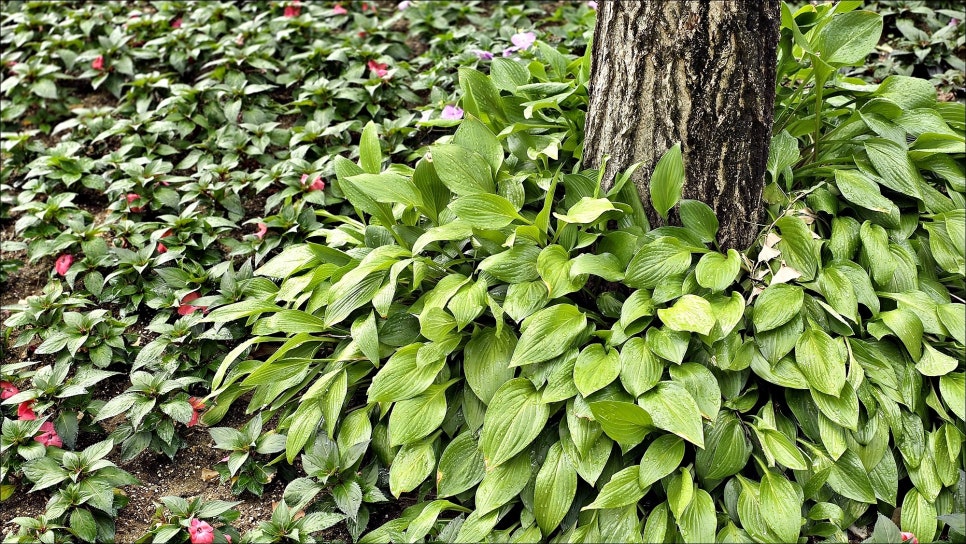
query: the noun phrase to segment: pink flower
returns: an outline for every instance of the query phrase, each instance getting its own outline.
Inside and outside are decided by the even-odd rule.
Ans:
[[[224,536],[228,544],[232,544],[232,539],[231,535],[226,534],[222,535]]]
[[[5,400],[19,393],[19,389],[12,383],[7,381],[0,381],[0,400]]]
[[[30,401],[25,401],[19,404],[18,409],[18,420],[36,420],[36,415],[32,408],[35,400],[28,400]]]
[[[266,234],[268,230],[267,224],[263,222],[260,222],[256,224],[258,229],[255,235],[259,240],[263,239]]]
[[[181,301],[178,310],[178,314],[182,316],[188,315],[200,308],[203,312],[207,311],[207,307],[192,306],[189,303],[201,297],[196,290],[184,296]]]
[[[162,254],[168,251],[168,248],[164,244],[159,241],[157,248],[158,253]],[[171,229],[167,229],[160,237],[162,239],[170,236],[173,234]]]
[[[458,120],[463,118],[464,110],[456,106],[450,105],[446,105],[443,109],[440,116],[441,119],[450,120]]]
[[[379,63],[374,60],[370,60],[367,65],[370,71],[372,71],[377,77],[384,78],[388,73],[388,64]]]
[[[43,423],[39,429],[40,433],[34,437],[34,440],[46,446],[62,447],[63,443],[62,440],[57,433],[52,422],[48,421]]]
[[[68,254],[63,254],[56,260],[55,265],[55,269],[56,273],[62,276],[65,276],[72,264],[74,259],[72,255]]]
[[[98,56],[92,61],[91,66],[94,70],[102,71],[104,66],[104,56]]]
[[[480,50],[475,50],[474,52],[479,59],[484,60],[492,60],[494,56],[492,52]]]
[[[901,532],[900,534],[903,542],[909,542],[912,544],[918,544],[918,541],[914,534],[910,532]]]
[[[130,205],[134,202],[141,199],[141,195],[135,193],[131,193],[126,195],[126,199],[130,207],[130,211],[134,213],[140,213],[144,210],[144,206],[136,206]]]
[[[519,33],[515,35],[511,38],[511,42],[520,50],[526,50],[533,44],[536,39],[535,33],[531,32],[527,32],[525,33]]]
[[[307,186],[308,190],[322,190],[326,187],[324,181],[322,181],[320,176],[317,176],[312,182],[311,184]],[[305,187],[308,179],[308,174],[303,174],[299,182]]]
[[[348,12],[341,4],[337,4],[333,7],[332,11],[334,15],[340,15],[347,14]]]
[[[361,5],[361,10],[364,12],[369,10],[371,8],[370,7],[367,2],[363,2]],[[375,11],[375,8],[372,8],[373,11]]]
[[[404,0],[397,5],[397,9],[401,11],[407,9],[410,5],[410,1],[408,0]]]
[[[588,7],[594,10],[598,10],[598,2],[597,2],[593,0],[588,0],[587,5]]]
[[[206,522],[192,517],[188,530],[190,537],[190,542],[193,544],[212,544],[214,537],[213,527]]]
[[[171,27],[177,29],[177,28],[181,28],[182,24],[182,20],[183,19],[179,18],[171,22]]]
[[[502,54],[503,57],[508,57],[513,56],[511,55],[520,49],[517,47],[509,47],[504,50]]]
[[[284,17],[291,18],[298,17],[300,14],[300,8],[301,10],[300,1],[296,0],[293,4],[285,7],[283,13]]]
[[[192,408],[192,414],[191,418],[187,424],[188,427],[191,427],[197,424],[199,417],[199,412],[205,408],[205,405],[202,400],[196,397],[190,397],[188,401]]]

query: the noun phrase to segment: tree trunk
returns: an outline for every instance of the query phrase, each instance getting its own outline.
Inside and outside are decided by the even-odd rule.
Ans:
[[[604,155],[609,155],[603,183],[605,189],[612,185],[615,176],[640,160],[642,164],[632,177],[653,228],[664,224],[651,206],[648,183],[655,165],[666,150],[681,141],[686,175],[682,198],[701,200],[713,208],[720,222],[719,247],[745,249],[754,241],[762,214],[761,197],[771,136],[780,14],[779,0],[619,1],[600,2],[593,47],[584,159],[589,168],[599,166]],[[676,223],[676,211],[668,217]]]

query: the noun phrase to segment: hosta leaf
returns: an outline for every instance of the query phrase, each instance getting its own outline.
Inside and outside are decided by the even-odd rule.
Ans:
[[[700,410],[703,417],[713,421],[717,416],[721,401],[721,392],[718,381],[709,369],[698,363],[685,363],[679,366],[671,366],[670,373],[672,380],[682,385],[695,401]]]
[[[678,520],[681,535],[685,543],[706,543],[713,542],[715,538],[715,531],[717,526],[714,501],[709,493],[702,489],[696,489],[693,498],[684,510]]]
[[[795,348],[796,363],[812,387],[823,393],[834,396],[839,396],[846,379],[845,370],[845,352],[826,332],[817,329],[809,328],[801,336],[796,343]]]
[[[765,473],[760,485],[760,496],[761,512],[765,521],[775,534],[779,536],[781,542],[795,542],[798,538],[801,526],[801,503],[792,483],[784,477],[770,470]]]
[[[714,292],[722,291],[734,282],[740,270],[740,255],[735,249],[729,249],[727,256],[714,252],[703,255],[696,266],[696,279],[699,285],[710,289]]]
[[[614,474],[608,482],[604,485],[594,501],[582,509],[592,509],[618,508],[638,502],[645,495],[645,488],[639,484],[638,471],[637,465],[625,468]]]
[[[393,408],[389,418],[389,432],[390,446],[395,446],[411,443],[428,435],[437,429],[443,423],[447,410],[447,405],[445,392],[449,384],[431,386],[423,393],[412,398],[398,402]]]
[[[445,363],[445,358],[422,366],[417,364],[417,355],[423,344],[411,344],[398,350],[386,363],[374,377],[368,391],[368,402],[393,402],[411,398],[425,391],[431,384]]]
[[[962,345],[966,345],[966,305],[959,303],[940,304],[937,308],[937,313],[941,322],[946,328],[954,339]]]
[[[579,290],[585,282],[586,278],[577,277],[572,279],[572,263],[567,252],[562,246],[554,244],[543,249],[538,257],[537,264],[537,270],[548,290],[548,299],[554,299]]]
[[[662,435],[650,444],[644,454],[639,466],[638,481],[640,488],[646,488],[676,470],[680,465],[685,453],[685,445],[682,439],[674,435]]]
[[[882,195],[878,185],[861,172],[856,170],[835,170],[836,185],[844,198],[853,203],[867,209],[898,217],[899,209],[892,201]]]
[[[438,497],[443,498],[461,493],[476,486],[485,477],[485,467],[482,453],[472,431],[466,431],[453,439],[444,451],[440,459],[436,478],[438,489]]]
[[[691,251],[685,244],[676,238],[663,236],[643,246],[634,256],[629,263],[625,275],[625,284],[630,287],[637,288],[653,288],[669,277],[687,271],[691,264]]]
[[[606,434],[620,444],[630,447],[639,444],[648,433],[654,428],[652,420],[648,413],[642,408],[633,403],[616,401],[600,401],[588,403],[595,420],[600,424]]]
[[[668,211],[675,205],[680,198],[683,185],[685,180],[684,165],[680,142],[665,151],[654,168],[649,187],[650,195],[654,208],[662,218],[666,219]]]
[[[568,304],[558,304],[537,312],[524,321],[525,328],[515,348],[510,362],[510,366],[519,366],[542,362],[562,354],[585,328],[587,324],[586,316],[575,306]]]
[[[519,494],[530,480],[531,470],[529,455],[523,453],[500,465],[487,471],[486,475],[477,489],[475,497],[476,511],[483,515],[501,507]]]
[[[881,313],[880,317],[882,321],[901,341],[914,361],[919,361],[922,355],[922,337],[924,332],[922,323],[916,314],[909,310],[903,309],[898,309]]]
[[[705,448],[696,450],[695,461],[696,474],[703,480],[708,481],[719,480],[737,473],[746,466],[752,450],[751,441],[746,437],[739,420],[728,410],[719,412],[717,419],[706,429],[705,436],[706,440]]]
[[[432,436],[424,440],[402,446],[394,458],[390,468],[389,479],[389,485],[392,495],[398,498],[403,493],[412,491],[430,476],[436,464],[436,460],[432,443],[434,439]]]
[[[919,171],[912,162],[905,147],[891,140],[880,138],[872,138],[864,141],[865,147],[869,160],[881,177],[879,181],[888,188],[911,197],[922,199],[922,187],[925,183]]]
[[[671,432],[700,447],[704,448],[704,438],[700,410],[691,395],[680,385],[674,382],[661,382],[654,388],[642,395],[638,402],[650,416],[655,426]]]
[[[457,216],[471,226],[482,229],[500,229],[521,218],[513,204],[503,197],[495,194],[475,194],[457,198],[449,206]]]
[[[804,292],[800,287],[786,284],[773,284],[765,289],[759,296],[754,305],[753,316],[753,321],[757,332],[772,330],[791,321],[801,310],[804,298]]]
[[[636,398],[657,384],[660,380],[664,367],[658,357],[652,353],[645,343],[644,339],[637,337],[629,339],[621,348],[620,355],[620,380],[626,391]]]
[[[930,343],[924,341],[923,345],[925,349],[921,358],[916,365],[917,370],[925,376],[941,376],[949,373],[955,370],[959,365],[960,361],[935,349]]]
[[[719,228],[719,222],[712,209],[702,201],[685,199],[680,201],[680,214],[682,223],[686,229],[697,234],[703,242],[708,243],[714,242]]]
[[[504,327],[500,332],[493,328],[481,328],[476,330],[464,349],[463,356],[463,367],[467,383],[476,395],[484,404],[488,404],[497,390],[506,382],[514,377],[514,369],[510,367],[509,363],[517,343],[516,338],[508,327]]]
[[[669,328],[676,331],[696,332],[700,334],[707,335],[714,326],[715,320],[710,303],[702,297],[688,294],[681,297],[672,307],[658,310],[657,313],[662,322]]]
[[[939,381],[941,395],[948,408],[961,420],[966,421],[966,373],[962,372],[957,372],[953,373],[949,373],[941,377]]]
[[[578,356],[574,367],[573,380],[579,392],[585,397],[611,383],[617,378],[621,371],[620,355],[616,349],[608,349],[600,344],[591,344],[583,349]]]
[[[496,467],[510,459],[530,444],[543,429],[549,417],[550,409],[548,405],[542,403],[540,394],[534,389],[530,381],[524,378],[516,378],[505,383],[494,395],[485,416],[481,439],[481,444],[486,464],[488,468]]]
[[[495,194],[495,186],[491,169],[485,158],[478,153],[454,144],[431,145],[430,150],[435,170],[441,181],[454,193],[461,196],[480,194]]]
[[[913,488],[906,494],[901,507],[901,529],[912,533],[922,542],[932,542],[936,534],[938,513],[935,505],[926,500],[918,490]]]
[[[825,25],[811,40],[811,44],[824,61],[834,66],[851,65],[862,62],[872,51],[878,43],[883,27],[882,17],[878,14],[870,11],[854,11],[829,18],[829,24]]]
[[[667,494],[669,506],[675,518],[680,519],[688,505],[693,501],[695,488],[692,476],[687,467],[681,467],[671,478],[667,486]]]
[[[847,450],[834,464],[828,478],[828,485],[837,493],[853,500],[869,504],[876,504],[876,498],[868,474],[857,455],[852,450]]]
[[[856,430],[858,422],[859,412],[859,403],[858,398],[852,386],[849,382],[845,382],[839,396],[828,395],[814,389],[810,390],[813,399],[821,412],[837,424],[847,429]]]
[[[562,214],[554,213],[553,215],[562,221],[574,224],[589,224],[595,222],[604,214],[611,211],[618,211],[611,202],[611,201],[605,198],[598,198],[596,199],[584,196],[568,210],[567,214]]]
[[[690,333],[683,331],[675,331],[665,328],[658,328],[652,327],[647,329],[646,338],[646,346],[656,355],[662,358],[677,364],[681,364],[686,354],[690,338]]]
[[[808,281],[814,279],[820,262],[819,247],[817,242],[813,239],[811,230],[799,217],[786,215],[775,222],[776,226],[781,230],[781,239],[776,246],[781,253],[788,266],[802,274],[801,281]]]
[[[556,529],[570,508],[577,489],[577,474],[572,463],[568,458],[560,442],[556,442],[549,450],[542,466],[536,477],[534,492],[534,514],[537,522],[543,534],[548,535]]]

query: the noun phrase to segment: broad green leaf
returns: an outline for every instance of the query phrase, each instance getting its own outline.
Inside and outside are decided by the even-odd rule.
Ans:
[[[679,211],[683,226],[690,231],[696,233],[704,243],[711,243],[715,241],[719,226],[719,222],[712,209],[706,203],[696,200],[684,199],[680,201],[680,207]]]
[[[436,464],[436,460],[432,443],[435,438],[432,436],[424,440],[402,446],[394,458],[390,467],[389,480],[389,485],[392,495],[398,498],[403,493],[411,491],[421,484],[425,479],[431,475]]]
[[[436,479],[439,497],[444,498],[458,494],[472,488],[481,482],[485,475],[485,467],[482,453],[472,431],[466,431],[452,440],[443,452],[437,471]]]
[[[836,185],[845,199],[864,208],[894,216],[898,219],[899,209],[892,201],[882,195],[877,184],[860,171],[856,170],[835,170]]]
[[[638,465],[625,468],[614,474],[608,482],[604,485],[594,501],[582,510],[617,508],[638,502],[645,495],[645,488],[639,484],[638,471]]]
[[[828,484],[835,492],[853,500],[869,504],[875,504],[876,500],[869,476],[860,459],[852,450],[846,450],[843,454],[834,464],[828,478]]]
[[[688,294],[681,297],[672,307],[658,310],[657,315],[665,325],[672,330],[679,331],[696,332],[703,335],[708,335],[715,324],[715,320],[710,303],[705,298]]]
[[[514,369],[508,365],[517,343],[516,338],[508,327],[504,327],[499,333],[495,328],[488,327],[477,329],[463,350],[463,367],[467,383],[479,399],[485,404],[489,404],[496,391],[505,383],[514,377]]]
[[[511,284],[508,289],[503,307],[506,314],[515,321],[519,322],[545,306],[549,300],[547,287],[545,283],[541,281],[529,281]]]
[[[621,369],[619,374],[621,383],[626,391],[636,398],[657,384],[660,380],[664,367],[658,357],[654,355],[646,345],[644,339],[640,337],[634,337],[629,340],[621,347],[620,356]]]
[[[799,217],[786,215],[777,220],[774,224],[781,230],[781,239],[776,246],[789,267],[801,273],[801,281],[809,281],[814,279],[821,260],[819,253],[819,243],[813,239],[811,230]]]
[[[858,322],[858,307],[857,288],[852,282],[850,277],[843,273],[840,268],[833,264],[823,269],[819,275],[818,284],[822,294],[833,309],[854,322]]]
[[[368,391],[368,402],[394,402],[414,397],[428,388],[445,363],[445,358],[420,367],[417,363],[417,355],[423,344],[411,344],[398,350],[386,363],[374,377]]]
[[[936,349],[928,342],[923,343],[925,349],[921,358],[916,365],[917,370],[925,376],[941,376],[949,373],[955,370],[959,365],[960,361],[955,358],[945,354]]]
[[[695,461],[695,466],[698,476],[705,481],[720,480],[737,473],[746,466],[752,450],[751,441],[746,437],[740,422],[731,412],[726,410],[718,413],[717,419],[706,428],[705,436],[706,440],[705,448],[696,450]]]
[[[861,64],[874,49],[879,41],[883,26],[882,15],[869,11],[855,11],[831,17],[829,21],[811,40],[811,44],[816,54],[820,55],[824,61],[834,66],[853,65]]]
[[[727,256],[714,252],[703,255],[697,264],[695,272],[698,284],[715,292],[722,291],[733,283],[739,274],[741,262],[740,255],[735,249],[729,249]]]
[[[495,194],[480,193],[463,196],[453,201],[450,205],[450,209],[463,221],[475,228],[486,229],[500,229],[521,218],[513,204],[503,197]]]
[[[560,442],[556,442],[549,450],[542,466],[536,477],[534,492],[534,515],[539,526],[544,535],[548,535],[556,529],[570,508],[577,489],[577,474],[572,463],[568,458],[562,447]]]
[[[487,272],[502,281],[512,284],[535,280],[539,277],[536,265],[541,250],[533,245],[523,243],[515,245],[508,250],[490,256],[479,263],[479,268]]]
[[[907,492],[901,507],[901,528],[905,531],[913,533],[921,542],[932,542],[936,534],[937,522],[936,518],[938,514],[935,505],[926,500],[918,490],[914,488]]]
[[[682,385],[695,401],[701,412],[702,416],[712,421],[716,419],[721,403],[721,392],[718,380],[708,368],[698,363],[683,363],[682,365],[670,367],[670,374],[673,381]]]
[[[454,144],[438,144],[430,147],[434,168],[440,180],[454,193],[460,196],[480,194],[494,194],[496,189],[491,169],[485,158],[478,153]]]
[[[574,366],[573,379],[578,391],[585,397],[611,383],[617,378],[621,371],[620,355],[616,349],[607,349],[603,345],[594,343],[584,348],[580,353]]]
[[[389,422],[389,436],[390,446],[407,444],[423,438],[433,432],[443,423],[447,410],[447,405],[445,392],[449,384],[432,385],[423,393],[415,397],[397,402],[390,413]]]
[[[675,471],[680,465],[685,453],[685,446],[682,439],[674,435],[667,434],[659,437],[648,446],[639,465],[638,482],[641,489],[646,488]]]
[[[634,256],[629,263],[625,275],[625,285],[634,288],[654,288],[671,276],[685,272],[691,265],[691,252],[689,248],[676,238],[663,236],[643,246]]]
[[[86,542],[95,542],[97,535],[97,525],[93,516],[89,510],[85,508],[75,508],[71,511],[70,520],[70,529],[77,537]]]
[[[941,395],[948,408],[962,421],[966,421],[966,373],[962,372],[953,372],[940,377],[939,384]]]
[[[766,428],[755,428],[765,451],[769,456],[780,464],[788,468],[795,470],[808,470],[808,464],[805,458],[801,452],[788,437],[778,430]]]
[[[562,214],[554,213],[553,215],[562,221],[573,224],[591,224],[597,221],[603,215],[612,211],[619,211],[611,202],[608,198],[592,198],[584,196],[570,208],[566,214]]]
[[[586,278],[574,278],[571,272],[572,262],[567,251],[560,245],[554,244],[543,248],[537,260],[537,270],[548,290],[548,298],[552,300],[579,290],[585,282]]]
[[[608,436],[620,444],[629,447],[639,444],[654,427],[651,417],[644,409],[634,403],[615,401],[599,401],[588,403],[594,418]]]
[[[691,395],[680,385],[674,382],[662,382],[642,395],[638,401],[653,421],[653,425],[671,432],[700,447],[704,448],[704,438],[700,410]]]
[[[771,180],[777,183],[782,173],[787,173],[791,172],[791,167],[800,159],[799,143],[797,139],[783,129],[780,133],[773,136],[771,142],[766,168],[771,176]],[[790,183],[791,179],[785,182]],[[683,213],[683,203],[682,205],[682,215]]]
[[[925,183],[919,171],[912,162],[905,147],[893,141],[880,138],[873,138],[865,141],[864,145],[870,161],[880,176],[879,181],[887,187],[902,194],[922,200],[922,187]]]
[[[494,133],[476,118],[471,115],[462,120],[453,138],[453,143],[475,151],[485,158],[494,176],[499,172],[504,156],[504,149]]]
[[[381,171],[382,155],[378,137],[376,125],[370,120],[364,128],[361,136],[359,145],[360,165],[364,171],[370,174],[377,174]]]
[[[649,185],[649,191],[654,208],[662,218],[667,219],[668,212],[680,199],[685,178],[683,157],[681,150],[681,144],[677,143],[665,152],[655,166]]]
[[[481,438],[481,445],[487,467],[491,469],[504,463],[529,445],[543,429],[550,415],[550,407],[542,403],[540,394],[534,389],[530,381],[524,378],[515,378],[505,383],[494,395],[485,416]]]
[[[797,542],[801,527],[801,510],[802,506],[793,484],[784,477],[768,469],[761,481],[760,486],[760,501],[762,517],[775,534],[779,536],[781,542]]]
[[[475,497],[476,511],[483,515],[499,508],[514,498],[522,491],[529,481],[531,476],[531,468],[529,455],[525,453],[514,457],[507,462],[488,470],[483,480],[477,488]]]
[[[882,312],[879,316],[884,324],[899,338],[914,361],[919,361],[922,356],[922,337],[924,332],[922,323],[916,314],[909,310],[903,309],[898,309],[886,312]]]
[[[809,328],[800,337],[796,343],[795,350],[795,356],[797,365],[808,381],[809,385],[815,389],[828,395],[838,396],[843,388],[846,378],[845,368],[846,360],[846,355],[841,346],[826,333],[818,329]]]
[[[804,292],[800,287],[787,284],[773,284],[765,289],[754,303],[753,316],[753,321],[757,332],[772,330],[791,321],[801,310],[804,298]]]
[[[676,519],[681,519],[686,508],[693,501],[695,488],[692,476],[689,469],[685,467],[681,467],[670,479],[667,485],[667,498],[669,506]]]
[[[664,327],[660,328],[651,327],[647,329],[646,338],[646,345],[654,354],[662,358],[677,364],[681,364],[686,354],[690,339],[690,333],[683,331],[674,331]]]
[[[520,366],[542,362],[561,355],[584,330],[587,325],[586,316],[575,306],[568,304],[558,304],[536,312],[524,321],[524,330],[515,348],[509,366]]]
[[[714,541],[717,524],[714,501],[709,493],[702,489],[697,489],[692,499],[677,521],[684,543],[708,543]]]

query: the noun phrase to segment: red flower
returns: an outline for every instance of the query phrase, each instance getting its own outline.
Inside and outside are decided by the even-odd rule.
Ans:
[[[182,316],[188,315],[200,308],[203,312],[207,310],[207,307],[192,306],[189,303],[201,297],[196,291],[183,296],[178,309],[178,314]]]
[[[19,389],[12,383],[7,381],[0,381],[0,400],[5,400],[19,393]]]
[[[177,29],[177,28],[181,28],[182,24],[182,20],[183,19],[179,18],[171,22],[171,27]]]
[[[346,14],[349,12],[340,4],[336,4],[333,8],[332,12],[334,13],[332,14],[339,15]]]
[[[168,248],[164,244],[159,241],[157,247],[157,251],[161,254],[167,252]],[[160,237],[162,239],[170,236],[173,234],[171,229],[167,229]]]
[[[91,66],[94,70],[102,71],[104,66],[104,56],[98,56],[92,61]]]
[[[48,421],[42,424],[40,428],[40,433],[34,437],[34,440],[46,446],[62,447],[63,443],[62,440],[57,433],[52,422]]]
[[[367,65],[370,71],[372,71],[376,76],[381,78],[385,77],[388,73],[388,65],[386,64],[379,63],[374,60],[370,60]]]
[[[18,420],[36,420],[36,415],[32,408],[35,400],[29,400],[23,402],[19,404],[18,409]]]
[[[284,17],[291,18],[298,17],[300,14],[300,8],[301,10],[300,1],[296,0],[293,4],[285,7],[283,13]]]
[[[910,532],[900,532],[902,542],[909,542],[912,544],[918,544],[918,541],[914,534]]]
[[[307,188],[311,191],[314,190],[322,190],[325,188],[325,184],[318,175]],[[299,182],[305,187],[308,179],[308,174],[303,174]]]
[[[260,221],[257,225],[258,229],[255,235],[259,240],[263,239],[266,234],[268,230],[267,224]]]
[[[191,418],[187,424],[188,427],[191,427],[197,424],[199,417],[199,412],[205,408],[203,400],[196,397],[190,397],[188,401],[192,408],[192,414]]]
[[[144,210],[144,206],[134,206],[130,204],[142,198],[141,195],[135,193],[131,193],[126,195],[126,199],[130,207],[130,211],[134,213],[140,213]]]
[[[367,34],[366,31],[359,31],[357,34],[357,36],[361,38],[365,38],[366,34]]]
[[[367,3],[363,2],[361,5],[362,12],[363,11],[367,11],[371,8],[370,7]],[[373,11],[375,11],[374,8]]]
[[[55,263],[55,272],[64,277],[71,266],[73,262],[73,256],[69,254],[66,254],[59,256]]]
[[[190,523],[188,530],[190,537],[190,542],[193,544],[212,544],[214,538],[214,534],[212,526],[206,522],[193,518]]]

